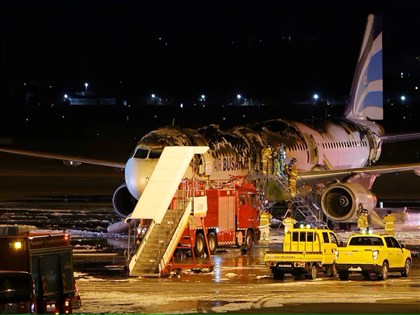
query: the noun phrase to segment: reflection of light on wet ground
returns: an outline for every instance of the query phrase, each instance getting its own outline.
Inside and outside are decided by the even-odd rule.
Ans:
[[[222,260],[221,256],[216,255],[213,257],[214,269],[214,280],[216,283],[220,283],[221,281],[221,272]]]

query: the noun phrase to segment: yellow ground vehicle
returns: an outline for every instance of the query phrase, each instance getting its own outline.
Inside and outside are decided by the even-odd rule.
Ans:
[[[318,270],[324,270],[325,274],[335,275],[334,261],[335,257],[335,253],[338,246],[338,237],[332,230],[324,229],[301,227],[303,228],[295,228],[287,232],[284,238],[283,251],[266,251],[264,258],[265,263],[269,265],[275,280],[282,280],[286,273],[291,274],[296,277],[304,276],[310,279],[316,279]]]
[[[400,244],[393,236],[389,235],[363,233],[359,233],[350,236],[345,247],[341,247],[336,250],[336,268],[341,280],[347,280],[350,273],[360,273],[366,278],[370,278],[371,274],[377,275],[380,279],[384,280],[388,278],[389,272],[401,272],[401,275],[407,277],[410,273],[412,262],[411,252],[405,248],[404,244]]]

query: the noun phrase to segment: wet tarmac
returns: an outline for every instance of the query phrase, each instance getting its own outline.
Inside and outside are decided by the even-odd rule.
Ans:
[[[51,161],[37,162],[37,168],[33,169],[25,162],[21,172],[16,164],[12,168],[0,167],[2,178],[0,193],[0,223],[5,224],[28,224],[43,228],[66,230],[71,234],[74,251],[75,273],[83,304],[75,313],[268,313],[420,313],[420,259],[418,255],[420,236],[418,230],[398,235],[407,241],[407,247],[415,251],[412,273],[407,279],[395,274],[385,281],[366,280],[356,275],[346,282],[319,274],[317,280],[296,280],[291,276],[282,281],[273,280],[269,268],[263,263],[263,254],[268,247],[256,246],[249,252],[244,254],[239,249],[231,248],[220,250],[213,256],[214,268],[213,272],[196,272],[188,270],[163,278],[150,278],[128,277],[125,272],[124,251],[128,236],[121,234],[111,234],[106,231],[108,225],[121,219],[112,210],[111,199],[112,191],[124,179],[120,173],[107,170],[100,171],[94,168],[70,169]],[[273,246],[279,246],[281,236],[273,228]]]
[[[181,274],[174,273],[169,277],[155,278],[127,277],[125,270],[124,251],[127,245],[127,236],[123,234],[110,234],[106,232],[107,224],[118,218],[113,214],[113,210],[103,202],[96,201],[94,205],[69,200],[60,202],[38,202],[37,208],[31,208],[21,203],[9,203],[0,209],[0,221],[16,224],[29,224],[44,228],[62,229],[71,233],[74,250],[75,274],[82,299],[83,306],[73,313],[327,313],[420,313],[420,259],[417,246],[418,232],[399,233],[415,252],[412,272],[407,279],[395,273],[387,281],[364,280],[362,276],[353,275],[347,282],[319,274],[317,280],[297,280],[288,275],[283,282],[274,280],[268,267],[264,264],[263,256],[268,247],[256,245],[250,252],[244,253],[235,248],[220,249],[213,257],[214,271],[184,269]],[[282,232],[273,227],[271,248],[279,247],[282,237]],[[190,263],[191,259],[185,256],[184,263]],[[209,262],[204,258],[197,263]]]

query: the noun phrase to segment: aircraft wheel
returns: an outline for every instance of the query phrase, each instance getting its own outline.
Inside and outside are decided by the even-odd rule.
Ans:
[[[408,259],[406,259],[404,267],[404,269],[401,273],[402,276],[404,277],[408,277],[410,273],[411,269],[411,261]]]
[[[209,232],[208,237],[207,235],[209,247],[209,251],[211,255],[215,254],[217,247],[217,241],[216,234],[213,232]],[[208,253],[208,250],[206,250],[206,253]]]
[[[196,257],[200,257],[203,256],[205,247],[205,242],[204,235],[201,233],[197,233],[196,235],[196,239],[194,248],[194,252]]]

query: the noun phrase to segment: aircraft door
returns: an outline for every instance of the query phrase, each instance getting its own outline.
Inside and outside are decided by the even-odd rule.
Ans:
[[[310,141],[308,141],[308,149],[309,155],[308,159],[309,159],[308,163],[312,165],[316,165],[319,164],[319,152],[317,143],[315,139],[312,134],[311,134],[309,138]]]

